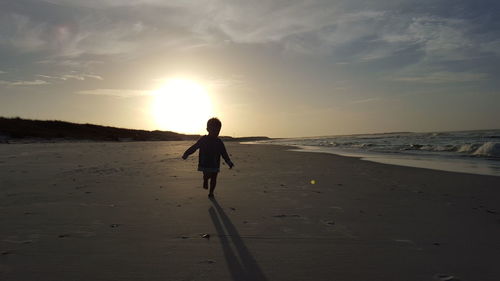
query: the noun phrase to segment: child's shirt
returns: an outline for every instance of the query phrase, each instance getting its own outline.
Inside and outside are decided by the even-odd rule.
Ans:
[[[199,154],[199,159],[198,170],[202,171],[213,172],[218,172],[220,168],[220,157],[222,156],[227,163],[231,163],[231,161],[224,145],[221,139],[213,136],[206,135],[201,137],[198,141],[185,152],[185,154],[190,154],[194,153],[198,149],[200,149]]]

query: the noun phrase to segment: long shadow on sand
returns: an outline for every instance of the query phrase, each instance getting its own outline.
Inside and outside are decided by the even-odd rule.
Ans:
[[[246,280],[251,281],[268,281],[254,258],[248,250],[235,227],[215,198],[211,198],[213,206],[209,208],[209,213],[213,222],[219,237],[226,261],[233,280],[238,281]]]

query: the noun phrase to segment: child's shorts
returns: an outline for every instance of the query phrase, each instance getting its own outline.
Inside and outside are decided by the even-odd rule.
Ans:
[[[203,167],[198,167],[198,171],[213,173],[217,173],[221,170],[219,168]]]

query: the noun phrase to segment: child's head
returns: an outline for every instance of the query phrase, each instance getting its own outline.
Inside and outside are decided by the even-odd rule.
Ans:
[[[217,118],[212,118],[207,121],[207,130],[211,136],[218,136],[222,126],[221,121]]]

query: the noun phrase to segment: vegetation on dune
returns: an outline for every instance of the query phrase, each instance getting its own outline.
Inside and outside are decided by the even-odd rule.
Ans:
[[[32,139],[45,140],[80,140],[103,141],[165,141],[194,140],[198,139],[200,135],[189,135],[181,134],[169,131],[161,131],[157,130],[153,131],[120,128],[90,124],[80,124],[56,120],[33,120],[18,118],[20,117],[10,118],[0,117],[0,141],[17,140],[28,140]],[[239,140],[237,141],[249,140],[268,139],[264,137],[234,138],[228,137],[221,137],[226,140]]]
[[[155,141],[186,140],[198,139],[198,135],[186,135],[168,131],[152,131],[128,129],[90,124],[80,124],[54,120],[45,121],[39,120],[32,120],[17,118],[8,118],[0,117],[0,134],[9,139],[55,139],[78,140],[111,141],[144,141],[148,140]]]

